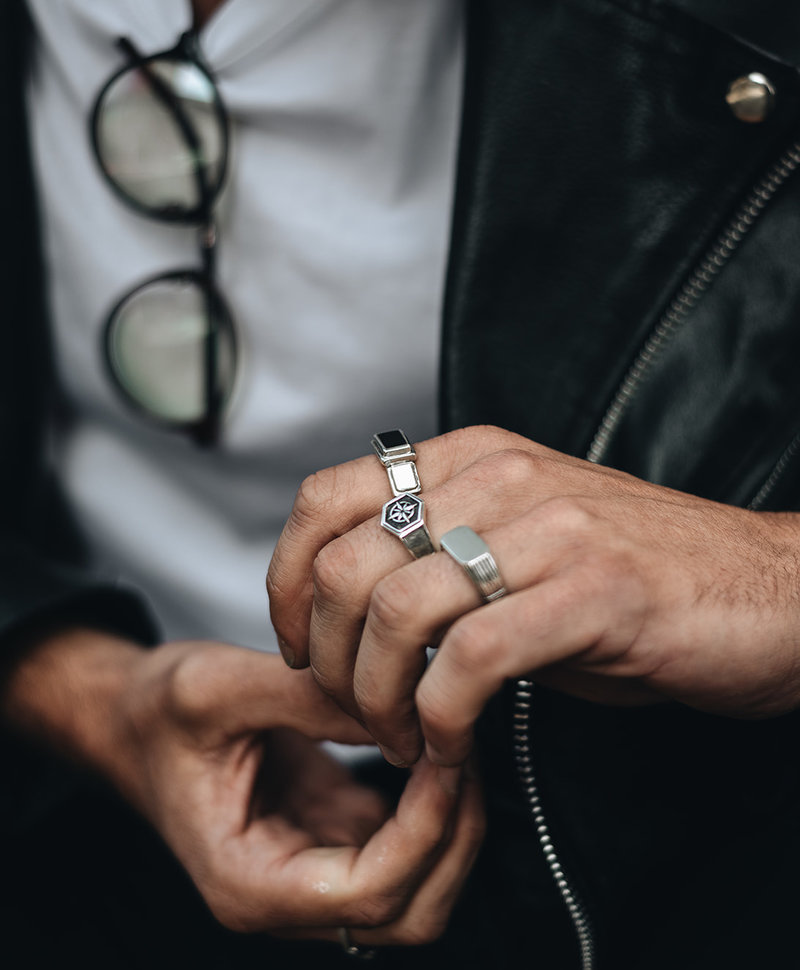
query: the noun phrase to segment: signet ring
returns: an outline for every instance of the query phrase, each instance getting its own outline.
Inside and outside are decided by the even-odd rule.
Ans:
[[[507,592],[495,560],[487,545],[481,537],[468,526],[460,526],[446,532],[441,539],[441,548],[451,556],[465,571],[477,588],[484,602],[488,603],[500,598]]]

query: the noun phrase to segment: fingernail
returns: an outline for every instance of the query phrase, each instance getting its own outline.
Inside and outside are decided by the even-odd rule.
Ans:
[[[407,761],[390,749],[379,744],[379,746],[385,760],[395,767],[401,768],[405,768],[409,766]]]
[[[437,770],[437,777],[440,785],[446,793],[453,796],[458,794],[460,786],[462,771],[462,766],[450,767],[439,766]]]
[[[287,642],[279,638],[278,640],[278,644],[280,652],[284,661],[290,668],[294,668],[295,658],[294,652]]]

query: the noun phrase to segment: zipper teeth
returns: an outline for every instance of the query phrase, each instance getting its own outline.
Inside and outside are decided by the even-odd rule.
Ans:
[[[748,505],[748,510],[758,511],[767,500],[789,464],[800,449],[800,434],[797,434],[790,443],[776,463],[772,471],[754,498]]]
[[[680,327],[743,240],[775,193],[800,165],[800,142],[795,142],[780,158],[756,186],[727,225],[717,240],[682,287],[656,326],[625,376],[594,437],[587,453],[587,460],[597,463],[602,461],[607,453],[611,440],[628,408],[647,375],[654,360]]]
[[[514,704],[514,757],[519,778],[526,796],[529,808],[536,826],[537,835],[548,866],[569,914],[579,944],[582,970],[593,970],[594,964],[595,946],[591,925],[583,904],[566,876],[551,838],[545,815],[542,809],[538,786],[531,758],[530,725],[531,702],[534,683],[520,678],[516,684]]]

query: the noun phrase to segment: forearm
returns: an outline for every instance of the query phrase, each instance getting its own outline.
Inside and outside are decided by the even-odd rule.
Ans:
[[[131,642],[100,631],[76,627],[42,635],[28,644],[6,677],[0,695],[0,714],[14,728],[36,738],[55,750],[113,779],[119,763],[120,733],[116,716],[122,694],[146,651]]]

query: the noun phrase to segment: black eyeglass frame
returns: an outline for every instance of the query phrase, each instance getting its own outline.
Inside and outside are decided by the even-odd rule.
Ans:
[[[167,223],[197,226],[201,267],[174,270],[151,277],[139,283],[120,298],[108,314],[102,338],[104,366],[114,386],[129,406],[149,422],[166,429],[184,432],[201,446],[213,445],[218,439],[222,412],[232,387],[225,392],[219,387],[218,372],[220,334],[224,330],[229,340],[235,373],[238,341],[232,315],[215,282],[215,264],[217,236],[213,218],[213,208],[223,188],[227,174],[230,144],[230,119],[212,73],[202,60],[195,32],[187,30],[172,48],[144,57],[128,38],[118,38],[117,45],[129,61],[111,76],[98,93],[89,120],[91,145],[99,168],[115,195],[140,215]],[[137,294],[157,282],[181,281],[197,286],[203,296],[206,312],[206,329],[203,354],[204,412],[199,419],[184,421],[166,418],[152,410],[128,390],[117,371],[113,357],[114,332],[119,310]],[[198,205],[192,209],[148,206],[127,192],[105,165],[99,135],[104,99],[119,79],[133,70],[140,70],[154,95],[169,112],[191,153],[198,190]],[[202,153],[202,145],[194,125],[170,87],[157,73],[147,69],[150,64],[163,61],[188,62],[205,76],[213,93],[213,110],[220,128],[222,149],[216,179],[210,184]]]

